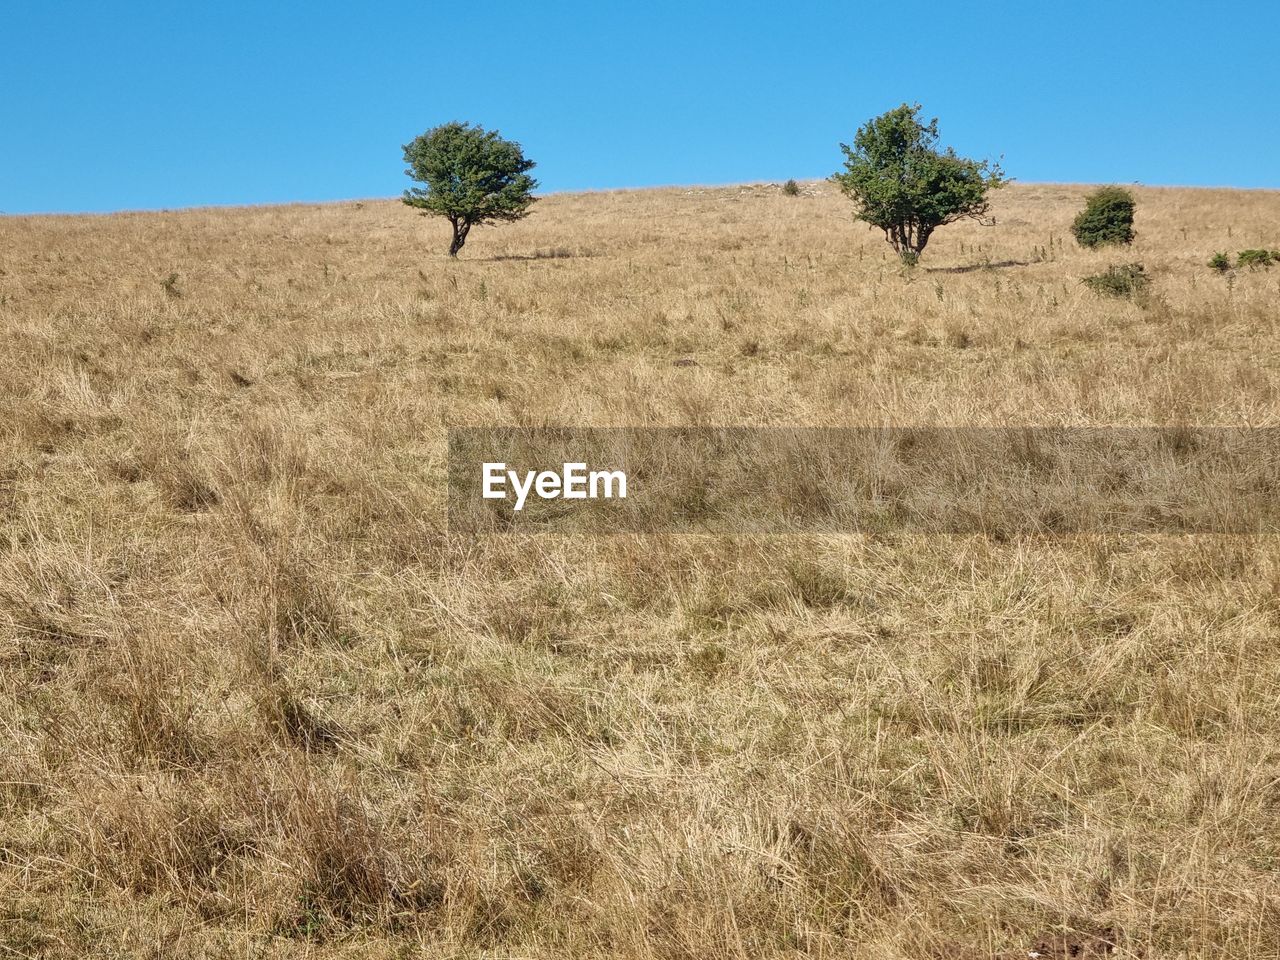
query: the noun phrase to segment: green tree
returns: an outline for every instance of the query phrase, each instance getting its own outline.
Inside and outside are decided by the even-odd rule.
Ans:
[[[952,148],[938,149],[938,121],[920,122],[921,106],[903,104],[867,122],[857,132],[852,146],[840,144],[846,158],[845,169],[831,178],[858,206],[857,218],[882,229],[886,238],[906,264],[915,264],[936,228],[963,218],[983,219],[988,210],[987,192],[1007,182],[999,165],[959,157]]]
[[[525,158],[519,143],[502,139],[497,131],[487,131],[479,126],[451,121],[428,131],[403,147],[408,176],[426,186],[407,189],[402,201],[427,215],[442,216],[450,222],[453,232],[448,255],[456,257],[473,226],[491,222],[514,221],[526,216],[535,198],[532,194],[538,182],[527,174],[536,164]]]
[[[1087,197],[1085,209],[1080,212],[1074,220],[1071,229],[1078,243],[1091,248],[1106,244],[1129,244],[1134,238],[1133,226],[1135,207],[1135,201],[1131,192],[1119,186],[1106,186],[1097,189]]]

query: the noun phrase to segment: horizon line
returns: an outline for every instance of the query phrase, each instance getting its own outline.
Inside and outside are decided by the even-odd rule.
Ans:
[[[104,217],[134,214],[172,214],[214,211],[230,211],[282,207],[315,207],[370,203],[392,203],[401,200],[399,195],[330,198],[318,200],[289,200],[196,204],[181,206],[124,207],[107,210],[55,210],[12,212],[0,209],[0,218],[11,219],[27,217]],[[762,186],[780,186],[787,181],[770,178],[719,183],[679,183],[608,187],[592,187],[549,191],[535,194],[537,199],[611,193],[633,193],[685,189],[715,190]],[[1227,191],[1265,193],[1280,192],[1280,187],[1266,187],[1190,184],[1150,184],[1139,181],[1097,181],[1039,181],[1010,178],[1005,185],[1017,187],[1053,187],[1086,188],[1113,185],[1155,190]],[[820,184],[829,182],[828,177],[792,178],[799,184]]]

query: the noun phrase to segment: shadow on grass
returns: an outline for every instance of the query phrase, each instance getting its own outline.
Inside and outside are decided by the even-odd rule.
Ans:
[[[987,262],[963,266],[945,267],[925,267],[926,272],[935,273],[950,273],[954,274],[974,272],[982,270],[1016,267],[1022,267],[1032,265],[1032,261],[1003,260],[1005,261]]]
[[[544,251],[536,251],[530,254],[507,254],[475,259],[487,262],[514,261],[529,261],[555,259],[566,259],[589,258],[597,255],[593,253],[578,253],[563,249],[551,249]]]

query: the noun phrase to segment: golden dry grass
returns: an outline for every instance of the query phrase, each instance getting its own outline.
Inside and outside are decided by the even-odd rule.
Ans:
[[[0,833],[0,956],[210,957],[982,958],[1106,951],[1125,957],[1280,957],[1280,554],[1274,537],[1095,536],[998,542],[980,537],[453,537],[444,534],[445,424],[1276,424],[1280,269],[1220,277],[1203,266],[1213,251],[1280,246],[1280,193],[1142,189],[1133,251],[1080,252],[1067,233],[1084,188],[1014,185],[996,196],[997,227],[947,227],[908,276],[828,185],[807,185],[799,198],[768,186],[551,196],[521,225],[476,231],[458,263],[441,256],[446,231],[393,202],[84,217],[0,218]],[[1098,298],[1079,279],[1120,260],[1142,260],[1155,282],[1145,305]]]

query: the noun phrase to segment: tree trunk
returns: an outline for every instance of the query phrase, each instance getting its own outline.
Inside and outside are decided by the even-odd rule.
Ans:
[[[451,219],[451,223],[453,228],[453,235],[449,250],[449,257],[455,258],[464,245],[470,228],[470,224],[463,220],[455,219]]]

